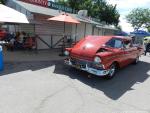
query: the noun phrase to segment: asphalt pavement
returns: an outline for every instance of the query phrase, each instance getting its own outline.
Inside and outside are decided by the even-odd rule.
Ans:
[[[5,67],[3,72],[0,72],[0,113],[150,113],[150,55],[146,56],[141,56],[140,61],[137,65],[130,65],[118,71],[118,72],[114,78],[110,80],[94,76],[88,77],[89,75],[88,73],[77,70],[64,65],[62,60],[50,61],[37,61],[15,62],[5,62]]]

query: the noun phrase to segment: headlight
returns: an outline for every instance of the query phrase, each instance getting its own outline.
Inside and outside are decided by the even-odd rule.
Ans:
[[[95,64],[96,63],[100,63],[101,61],[100,57],[97,57],[97,55],[94,59]]]
[[[64,53],[65,56],[69,56],[69,51],[66,50]]]

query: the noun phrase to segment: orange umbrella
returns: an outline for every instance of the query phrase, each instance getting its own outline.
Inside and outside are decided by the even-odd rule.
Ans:
[[[80,22],[76,20],[67,14],[63,14],[56,16],[48,19],[48,20],[59,21],[68,23],[72,23],[76,24],[80,23]]]
[[[65,27],[65,23],[68,23],[76,24],[76,25],[80,23],[80,22],[68,15],[69,14],[64,13],[62,14],[61,14],[57,16],[50,18],[47,20],[58,21],[63,22],[64,24],[64,33],[65,34]],[[62,54],[59,55],[63,55],[63,53],[65,47],[63,46],[65,46],[64,41],[64,37],[66,36],[64,35],[63,39],[62,53]],[[76,39],[75,38],[75,40],[76,40]]]
[[[65,23],[79,24],[80,22],[68,15],[69,14],[64,13],[62,14],[61,14],[57,16],[50,18],[47,20],[57,21],[64,22],[64,34],[65,32]]]

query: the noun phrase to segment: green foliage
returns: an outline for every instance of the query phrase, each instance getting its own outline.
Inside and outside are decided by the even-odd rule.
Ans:
[[[68,6],[69,6],[74,9],[77,10],[79,10],[81,7],[82,2],[83,4],[83,0],[67,0],[67,2]]]
[[[119,30],[117,31],[122,31],[122,27],[119,25],[115,27]]]
[[[96,0],[98,1],[94,3],[94,6],[93,11],[96,13],[92,15],[92,17],[97,18],[98,18],[102,21],[104,21],[108,24],[113,24],[117,26],[119,22],[119,18],[120,16],[117,10],[116,11],[116,6],[110,5],[112,4],[108,4],[103,0]]]
[[[137,9],[133,9],[126,17],[127,21],[131,24],[132,24],[132,27],[136,30],[138,30],[140,28],[147,28],[149,31],[150,27],[150,9],[148,8],[135,8]]]
[[[148,32],[150,32],[150,27],[146,28],[148,29]]]
[[[99,19],[102,23],[103,21],[106,22],[108,24],[112,24],[117,26],[119,22],[119,18],[120,16],[117,10],[116,11],[116,6],[114,6],[110,4],[109,4],[104,0],[69,0],[63,1],[65,0],[59,0],[59,3],[62,3],[78,11],[81,10],[88,10],[88,16],[90,16],[94,18]]]
[[[0,3],[5,4],[6,0],[0,0]]]

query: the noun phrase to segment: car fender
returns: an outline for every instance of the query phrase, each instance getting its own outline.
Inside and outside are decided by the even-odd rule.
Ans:
[[[119,63],[116,59],[116,55],[112,52],[100,52],[102,53],[97,53],[96,56],[100,57],[102,61],[103,66],[104,64],[104,69],[109,69],[110,65],[115,62],[118,62],[119,65]]]

